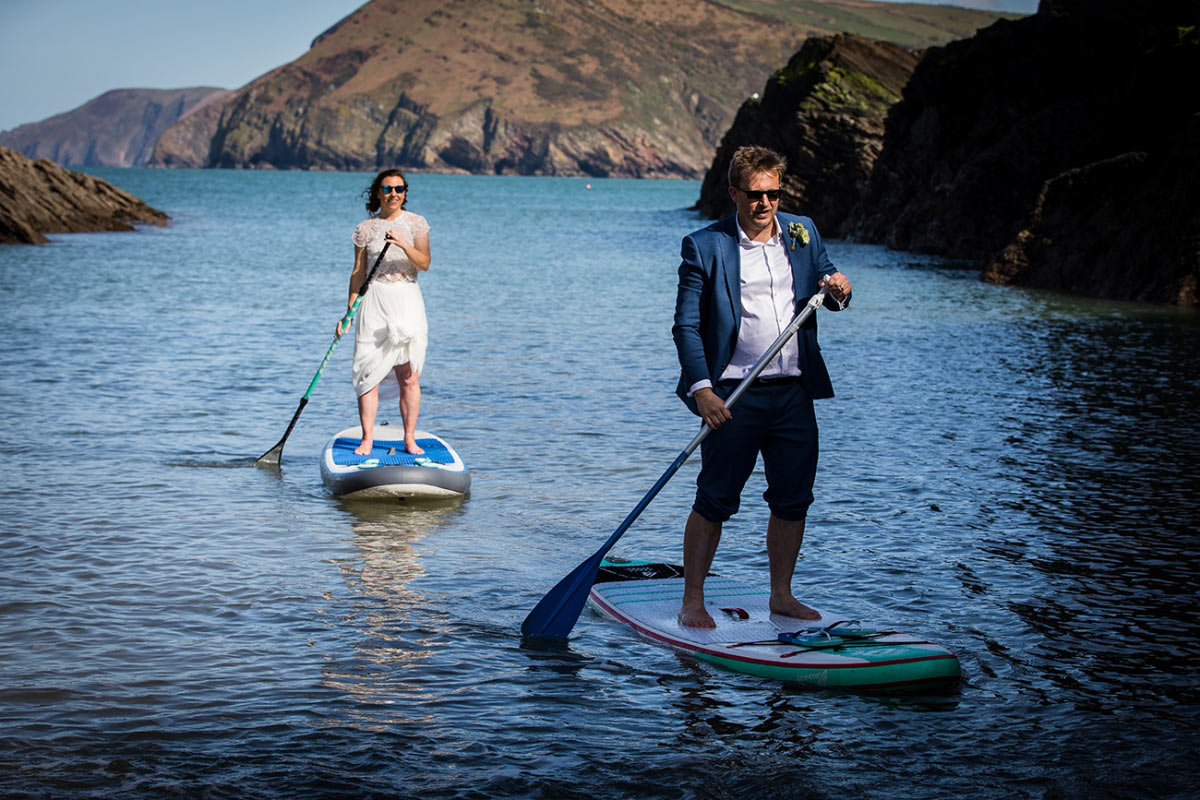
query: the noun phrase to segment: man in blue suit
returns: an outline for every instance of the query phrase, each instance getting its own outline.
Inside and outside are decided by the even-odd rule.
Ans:
[[[727,397],[820,286],[830,289],[825,307],[840,310],[850,302],[851,284],[832,264],[811,218],[778,213],[781,181],[786,165],[782,156],[763,147],[742,147],[735,152],[729,168],[729,192],[738,212],[683,238],[673,333],[682,371],[677,393],[713,432],[703,441],[696,497],[684,531],[685,588],[679,619],[682,625],[704,628],[716,627],[704,603],[704,579],[713,561],[723,523],[738,510],[742,490],[761,452],[767,481],[764,497],[770,510],[766,539],[770,570],[770,610],[774,613],[811,620],[818,614],[792,596],[791,581],[802,541],[818,458],[818,435],[812,400],[833,397],[832,385],[817,343],[817,321],[814,313],[739,399],[734,413],[724,405]]]

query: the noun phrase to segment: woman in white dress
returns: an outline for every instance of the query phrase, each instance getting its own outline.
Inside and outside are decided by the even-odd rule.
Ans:
[[[373,431],[378,407],[380,382],[393,371],[400,388],[400,403],[406,452],[417,456],[424,452],[415,439],[420,403],[419,377],[427,349],[427,323],[422,295],[417,284],[417,274],[430,268],[429,226],[423,217],[405,210],[408,182],[400,170],[390,169],[378,173],[367,192],[366,210],[373,215],[358,225],[353,234],[355,258],[349,286],[348,307],[353,306],[363,281],[387,241],[390,245],[357,312],[353,377],[362,428],[362,441],[355,454],[368,455],[373,447]],[[344,319],[337,325],[337,336],[345,332],[347,324]]]

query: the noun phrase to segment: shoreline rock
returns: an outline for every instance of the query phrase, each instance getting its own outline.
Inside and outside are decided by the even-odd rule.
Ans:
[[[847,33],[807,39],[787,65],[768,80],[761,97],[744,101],[733,124],[724,137],[705,176],[695,209],[711,219],[732,213],[733,207],[728,195],[726,174],[733,152],[740,146],[754,144],[771,147],[789,160],[780,210],[811,216],[825,236],[839,236],[847,214],[864,191],[883,142],[885,118],[924,52],[907,50],[894,44]]]
[[[151,207],[135,196],[96,177],[65,169],[46,159],[31,161],[12,149],[0,145],[0,244],[40,244],[48,241],[45,234],[134,230],[135,224],[142,223],[164,226],[169,218],[166,214]]]
[[[1189,76],[1200,73],[1200,5],[1173,0],[1136,6],[1117,0],[1043,0],[1036,15],[1014,22],[1000,21],[969,39],[930,49],[888,115],[883,148],[865,192],[847,220],[844,236],[903,250],[971,259],[985,264],[982,279],[999,284],[1024,285],[1112,299],[1195,306],[1200,265],[1200,221],[1196,216],[1200,178],[1200,95],[1190,90]]]

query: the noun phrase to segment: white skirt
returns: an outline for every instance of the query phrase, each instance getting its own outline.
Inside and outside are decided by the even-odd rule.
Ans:
[[[417,282],[403,281],[374,281],[362,299],[357,315],[353,369],[353,381],[356,393],[359,397],[377,386],[398,365],[409,363],[418,374],[423,370],[428,338],[427,319],[422,295]]]

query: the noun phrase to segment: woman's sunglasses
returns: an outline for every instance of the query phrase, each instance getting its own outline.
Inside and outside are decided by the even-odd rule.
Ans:
[[[390,194],[393,192],[400,194],[404,193],[407,189],[406,185],[402,186],[381,186],[380,189],[383,194]]]

